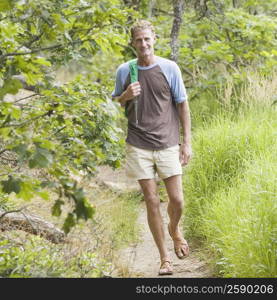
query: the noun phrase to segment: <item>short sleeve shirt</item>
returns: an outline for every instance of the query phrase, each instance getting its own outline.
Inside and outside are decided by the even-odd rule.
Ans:
[[[138,148],[153,150],[161,150],[179,144],[179,120],[177,108],[177,104],[187,100],[187,96],[180,69],[176,63],[167,59],[155,56],[155,64],[146,67],[138,66],[138,80],[141,86],[141,92],[137,99],[137,115],[135,111],[135,100],[126,101],[126,107],[128,119],[128,132],[126,142]],[[127,88],[130,83],[129,62],[126,62],[118,67],[116,74],[116,82],[112,97],[120,96]]]

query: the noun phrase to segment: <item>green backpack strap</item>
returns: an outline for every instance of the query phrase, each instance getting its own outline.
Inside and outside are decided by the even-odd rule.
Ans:
[[[130,80],[131,83],[133,83],[137,81],[138,81],[138,72],[137,63],[137,59],[132,59],[134,60],[129,61]],[[127,107],[128,106],[125,106],[125,114],[126,118],[128,114]],[[137,115],[137,102],[135,103],[136,117]],[[138,100],[134,100],[136,101]]]
[[[134,59],[129,62],[130,78],[131,83],[133,83],[137,81],[138,81],[138,72],[137,63],[137,59]]]

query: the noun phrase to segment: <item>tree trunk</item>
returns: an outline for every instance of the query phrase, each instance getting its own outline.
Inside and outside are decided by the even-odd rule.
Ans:
[[[149,0],[148,7],[148,18],[152,18],[153,12],[153,11],[155,4],[156,0]]]
[[[179,48],[178,39],[180,28],[183,20],[184,4],[184,0],[173,0],[174,19],[173,22],[171,33],[171,41],[170,46],[171,44],[171,59],[177,62],[178,58],[178,52]]]
[[[0,209],[0,230],[4,231],[9,230],[22,230],[29,233],[41,236],[54,243],[60,243],[65,241],[65,233],[56,227],[52,224],[34,215],[27,214],[20,210],[16,211],[8,211],[6,212]]]

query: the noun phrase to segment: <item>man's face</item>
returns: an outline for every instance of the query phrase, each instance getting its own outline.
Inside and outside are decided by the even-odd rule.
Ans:
[[[139,57],[143,57],[148,56],[154,54],[154,48],[155,36],[150,29],[142,29],[144,30],[135,31],[132,42],[133,47],[136,49],[137,55]]]

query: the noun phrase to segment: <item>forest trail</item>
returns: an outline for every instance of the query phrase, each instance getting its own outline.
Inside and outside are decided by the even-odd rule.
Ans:
[[[137,222],[140,234],[138,243],[127,248],[121,250],[119,254],[118,261],[122,268],[126,270],[125,273],[131,278],[152,278],[159,277],[158,272],[160,263],[159,254],[147,222],[147,215],[145,203],[141,201]],[[166,212],[167,204],[166,202],[161,202],[161,211],[165,225],[166,245],[172,259],[174,271],[173,275],[162,276],[162,277],[177,278],[202,278],[213,277],[212,272],[205,261],[201,259],[201,254],[198,249],[190,245],[190,255],[186,258],[182,260],[178,259],[175,254],[172,240],[169,235],[166,229],[168,222],[168,216]],[[140,190],[139,184],[131,182],[126,178],[124,170],[113,170],[107,166],[101,167],[97,179],[105,185],[111,188],[126,190],[126,188],[133,190]],[[118,272],[114,271],[113,277],[121,277],[121,275],[115,274]]]
[[[151,278],[160,277],[157,275],[160,263],[158,251],[147,223],[147,216],[145,203],[141,203],[139,216],[137,221],[140,229],[140,239],[137,245],[122,250],[120,255],[121,263],[125,264],[129,271],[130,277],[136,277]],[[167,230],[165,230],[166,236],[166,245],[169,250],[170,255],[172,259],[174,271],[174,275],[163,276],[161,277],[181,278],[203,278],[212,276],[211,272],[204,261],[200,260],[199,254],[197,249],[193,249],[190,245],[190,255],[186,258],[182,260],[178,259],[175,254],[174,251],[173,243],[169,235]],[[168,217],[166,212],[167,204],[166,202],[161,202],[161,210],[165,225],[168,224]]]

